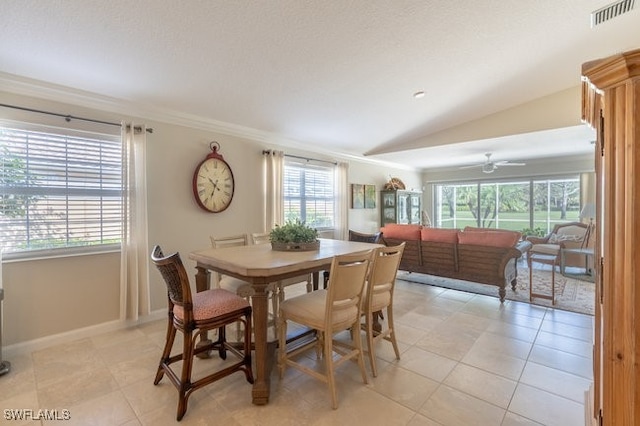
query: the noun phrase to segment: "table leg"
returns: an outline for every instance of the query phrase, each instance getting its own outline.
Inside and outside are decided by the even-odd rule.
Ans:
[[[197,266],[196,268],[197,272],[195,277],[196,279],[196,291],[199,292],[204,291],[210,289],[210,270]],[[208,332],[204,331],[201,335],[200,340],[196,345],[196,348],[211,344],[212,341],[208,337]],[[209,358],[211,355],[210,351],[198,353],[197,357],[202,359]]]
[[[254,404],[259,405],[264,405],[268,403],[270,394],[270,376],[273,357],[273,352],[275,345],[269,345],[267,340],[268,304],[268,295],[267,284],[254,286],[255,292],[252,297],[254,341],[255,349],[254,355],[255,361],[255,379],[252,391],[252,399]]]

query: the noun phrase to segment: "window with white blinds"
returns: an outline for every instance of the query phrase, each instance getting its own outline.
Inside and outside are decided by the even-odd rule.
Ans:
[[[317,229],[330,229],[334,227],[335,192],[334,187],[334,167],[330,167],[286,160],[284,171],[284,212],[286,221],[300,219],[310,226]]]
[[[122,149],[120,137],[109,135],[83,134],[73,131],[58,133],[49,133],[18,128],[0,127],[0,240],[0,245],[5,253],[32,253],[74,248],[79,251],[120,245],[122,222]]]

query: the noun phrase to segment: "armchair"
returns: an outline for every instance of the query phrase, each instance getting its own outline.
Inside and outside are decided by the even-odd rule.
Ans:
[[[574,249],[585,248],[588,243],[588,233],[589,225],[579,222],[569,222],[555,225],[551,233],[543,237],[528,236],[526,239],[533,244],[529,252],[531,254],[539,254],[553,256],[560,256],[563,249]],[[573,254],[567,254],[564,258],[565,262],[563,266],[579,266],[583,259]]]

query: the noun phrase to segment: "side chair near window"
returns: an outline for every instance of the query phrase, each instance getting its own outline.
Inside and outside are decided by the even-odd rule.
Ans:
[[[215,287],[224,289],[232,292],[248,300],[255,294],[255,290],[252,288],[251,284],[247,282],[234,277],[223,275],[218,272],[213,272],[213,281]],[[222,248],[242,246],[246,246],[249,242],[247,234],[241,234],[223,237],[218,237],[210,236],[211,244],[213,248]],[[276,283],[271,283],[268,288],[272,304],[273,317],[275,317],[278,309],[277,288]],[[242,329],[238,328],[237,333],[238,339],[240,339]],[[271,324],[275,324],[274,319]]]
[[[350,241],[370,243],[374,244],[378,244],[383,243],[383,236],[382,232],[372,233],[363,233],[350,230],[348,232],[348,240]],[[324,271],[323,276],[323,280],[324,288],[326,288],[329,278],[329,271]]]
[[[382,340],[389,341],[392,345],[397,359],[401,359],[396,339],[393,312],[393,298],[397,273],[406,242],[402,242],[399,246],[379,247],[374,250],[370,269],[363,296],[363,308],[362,313],[365,319],[361,327],[365,332],[367,343],[367,349],[373,377],[377,377],[377,367],[375,353],[375,344]],[[378,330],[374,328],[375,315],[386,309],[387,321],[387,326],[385,330]]]
[[[530,301],[535,297],[549,299],[555,304],[555,271],[556,267],[560,267],[560,271],[564,273],[564,265],[560,261],[563,256],[563,250],[583,247],[589,241],[586,241],[588,225],[580,222],[569,222],[555,225],[552,232],[544,237],[527,236],[527,240],[531,242],[532,246],[527,255],[527,260],[529,271],[529,283]],[[551,265],[551,294],[543,294],[535,293],[533,289],[532,276],[533,278],[532,267],[533,262]]]
[[[280,306],[278,332],[279,341],[278,352],[278,366],[281,380],[287,366],[291,366],[307,374],[328,384],[333,410],[338,407],[335,379],[335,369],[344,362],[355,358],[358,363],[364,383],[368,383],[364,364],[362,343],[360,333],[350,333],[354,338],[353,345],[335,340],[333,335],[346,330],[359,330],[362,311],[362,296],[366,275],[370,264],[371,252],[362,254],[337,256],[332,259],[330,278],[327,289],[318,290],[285,300]],[[309,342],[288,352],[286,344],[287,328],[288,320],[315,330],[317,339]],[[318,353],[321,346],[324,362],[324,373],[294,361],[293,357],[315,346]],[[333,356],[334,351],[339,357]]]
[[[168,326],[165,344],[154,382],[156,386],[166,374],[177,389],[179,398],[176,418],[179,422],[186,412],[188,399],[193,391],[236,372],[243,371],[248,383],[253,383],[251,352],[252,308],[246,300],[229,291],[221,289],[214,289],[198,292],[192,295],[187,274],[178,252],[165,257],[160,247],[156,245],[152,251],[151,258],[161,274],[167,286],[168,302]],[[228,351],[237,356],[241,360],[192,382],[192,373],[193,359],[198,353],[217,350],[220,357],[225,360]],[[242,351],[226,342],[225,325],[241,322],[244,326],[244,341]],[[218,330],[218,340],[195,348],[200,335],[211,330]],[[183,351],[171,357],[171,353],[177,330],[183,333]],[[181,372],[175,372],[170,366],[176,362],[181,362]]]

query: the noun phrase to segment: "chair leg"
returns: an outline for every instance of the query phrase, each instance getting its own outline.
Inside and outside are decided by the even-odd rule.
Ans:
[[[393,312],[392,305],[388,305],[387,309],[388,327],[390,331],[388,339],[391,341],[396,357],[396,359],[400,360],[400,354],[399,349],[397,343],[395,332],[395,327],[393,319]]]
[[[368,381],[364,361],[362,341],[360,333],[356,333],[356,337],[354,341],[357,352],[358,350],[357,356],[357,360],[361,373],[364,383],[367,385]],[[360,323],[360,318],[353,324],[353,328],[358,328]]]
[[[226,345],[225,347],[226,339],[226,328],[227,327],[223,326],[218,328],[218,338],[215,344],[218,348],[219,355],[221,359],[226,360]]]
[[[160,382],[164,375],[164,371],[163,364],[165,364],[170,356],[171,350],[173,346],[175,339],[176,331],[175,327],[173,323],[172,315],[169,315],[168,325],[167,330],[164,349],[163,350],[154,382],[154,385],[156,385]]]
[[[327,335],[324,336],[324,351],[325,367],[327,378],[327,382],[331,396],[332,406],[333,410],[338,408],[337,393],[335,381],[334,368],[332,348],[333,340],[330,330]]]
[[[278,324],[277,328],[278,332],[278,352],[277,363],[279,374],[280,379],[282,379],[284,375],[286,367],[287,356],[286,351],[286,344],[287,324],[286,319],[280,311],[277,317]]]
[[[371,315],[365,315],[365,333],[367,341],[368,356],[371,367],[373,377],[377,377],[377,366],[375,356],[374,339],[373,334],[374,332],[372,323],[374,318],[371,316],[376,314],[374,313]],[[354,340],[355,342],[355,335]]]
[[[193,362],[194,341],[192,330],[185,330],[183,334],[184,343],[183,344],[182,369],[180,384],[178,391],[178,404],[176,421],[180,421],[186,412],[191,389],[191,373]]]

